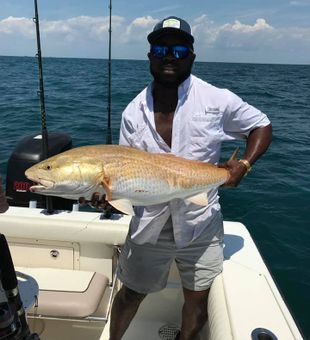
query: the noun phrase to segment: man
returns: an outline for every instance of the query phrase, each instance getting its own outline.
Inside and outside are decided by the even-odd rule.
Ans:
[[[215,163],[219,162],[221,141],[246,138],[246,150],[241,160],[230,160],[224,166],[230,171],[230,177],[225,185],[235,187],[250,170],[252,165],[267,149],[271,141],[271,125],[266,115],[244,102],[230,91],[216,88],[192,75],[191,70],[195,57],[193,45],[194,41],[189,24],[178,17],[170,17],[159,22],[148,36],[150,51],[148,55],[153,82],[132,101],[123,112],[119,143],[152,152],[172,153],[181,157]],[[117,340],[121,339],[138,309],[141,302],[148,293],[157,291],[165,287],[171,263],[175,260],[180,273],[184,296],[184,304],[182,312],[182,323],[180,331],[176,338],[182,340],[193,340],[207,320],[207,300],[210,286],[215,277],[222,271],[223,253],[223,225],[217,190],[213,190],[208,193],[209,206],[203,207],[178,199],[157,206],[135,207],[135,215],[131,221],[128,236],[120,258],[118,274],[123,286],[116,296],[113,304],[110,331],[110,340]]]

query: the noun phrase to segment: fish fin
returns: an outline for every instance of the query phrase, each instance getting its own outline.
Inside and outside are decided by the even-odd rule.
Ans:
[[[207,206],[208,204],[208,197],[206,192],[204,192],[188,198],[186,199],[192,203],[203,206]]]
[[[106,194],[106,199],[107,201],[111,201],[112,200],[112,196],[111,185],[109,178],[105,177],[104,177],[101,183],[103,187]]]
[[[109,205],[110,204],[115,208],[120,211],[124,213],[132,216],[135,215],[132,205],[130,201],[131,200],[123,199],[116,199],[118,200],[113,200],[109,201]]]
[[[229,159],[229,161],[234,160],[238,159],[237,158],[238,153],[239,151],[239,147],[237,147]]]

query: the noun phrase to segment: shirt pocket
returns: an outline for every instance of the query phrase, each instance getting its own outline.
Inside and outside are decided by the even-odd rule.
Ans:
[[[221,143],[223,135],[223,113],[219,111],[215,112],[210,112],[206,111],[206,112],[194,114],[190,122],[190,141],[191,143],[190,148],[191,152],[199,157],[213,149],[216,145]]]
[[[219,111],[207,111],[199,113],[194,114],[191,118],[190,125],[190,132],[191,136],[196,137],[211,136],[215,136],[222,135],[223,131],[223,113]]]

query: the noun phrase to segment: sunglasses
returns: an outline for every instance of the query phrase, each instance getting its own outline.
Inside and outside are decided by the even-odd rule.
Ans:
[[[151,45],[150,51],[152,55],[158,58],[163,58],[168,55],[169,51],[176,59],[183,59],[187,58],[192,51],[189,47],[182,45],[165,46],[159,45]]]

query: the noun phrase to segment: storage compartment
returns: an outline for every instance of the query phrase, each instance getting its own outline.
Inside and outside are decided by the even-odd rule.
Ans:
[[[52,242],[40,240],[33,241],[19,240],[10,240],[9,244],[10,250],[15,266],[42,267],[64,269],[79,269],[79,246],[77,243],[63,242]]]

